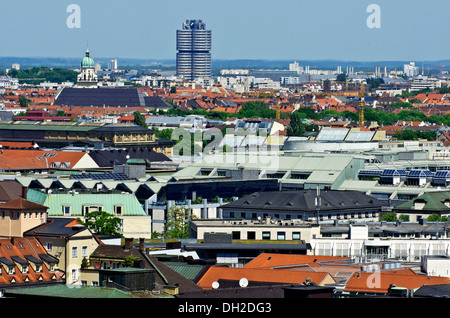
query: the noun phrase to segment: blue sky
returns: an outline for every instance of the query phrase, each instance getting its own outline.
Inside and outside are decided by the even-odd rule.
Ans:
[[[4,30],[0,47],[0,56],[82,57],[88,41],[93,58],[98,57],[174,59],[176,55],[175,33],[186,19],[202,19],[213,34],[212,59],[285,59],[289,60],[326,59],[372,61],[381,60],[409,60],[413,61],[450,59],[450,43],[449,39],[450,23],[448,16],[450,0],[297,0],[230,0],[224,1],[208,0],[171,0],[167,1],[141,0],[120,1],[116,0],[17,0],[0,2],[0,30]],[[72,2],[81,8],[81,28],[67,28],[66,21],[70,14],[65,11]],[[370,4],[377,4],[381,10],[381,27],[372,29],[367,26],[366,21],[370,14],[366,10]]]

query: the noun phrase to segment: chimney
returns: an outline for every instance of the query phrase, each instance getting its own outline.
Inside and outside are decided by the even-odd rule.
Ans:
[[[139,249],[140,251],[144,251],[145,249],[145,240],[144,238],[140,238],[139,241]]]
[[[133,246],[134,239],[132,238],[125,238],[125,242],[124,249],[127,250],[131,249]]]
[[[28,187],[22,186],[22,193],[21,195],[23,199],[26,199],[27,197]]]

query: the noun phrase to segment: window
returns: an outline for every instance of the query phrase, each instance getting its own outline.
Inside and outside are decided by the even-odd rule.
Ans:
[[[300,232],[293,232],[292,235],[292,239],[295,240],[299,240],[301,239],[301,235]]]
[[[97,281],[92,281],[92,286],[97,287],[99,286],[99,282]]]
[[[120,216],[122,215],[122,211],[123,207],[121,206],[114,206],[115,215]]]
[[[8,266],[8,274],[10,275],[14,275],[15,273],[15,266]]]
[[[82,257],[87,257],[88,255],[88,248],[87,246],[83,246],[82,249]]]
[[[36,264],[36,270],[34,271],[38,272],[42,272],[43,270],[43,268],[41,264]]]
[[[286,239],[285,234],[285,232],[278,232],[277,235],[277,240],[284,240]]]
[[[73,269],[72,272],[72,279],[73,281],[77,281],[78,279],[78,271],[77,269]]]
[[[103,209],[103,207],[101,206],[94,205],[90,206],[83,206],[83,215],[84,215],[91,212],[98,211],[102,211]]]
[[[78,248],[76,247],[72,247],[72,258],[77,258],[78,250]]]
[[[52,243],[48,242],[47,241],[46,247],[47,251],[52,251],[52,245],[53,247]]]
[[[62,206],[62,210],[63,216],[70,216],[71,214],[71,207],[69,206]]]
[[[247,239],[250,240],[255,240],[256,238],[256,232],[254,231],[248,231],[247,234]]]
[[[270,232],[262,232],[262,239],[265,240],[270,240]]]
[[[240,237],[240,232],[238,231],[233,231],[232,234],[232,239],[235,240],[240,240],[241,236]]]
[[[29,266],[27,265],[22,265],[21,269],[22,267],[22,273],[28,273],[28,270]]]

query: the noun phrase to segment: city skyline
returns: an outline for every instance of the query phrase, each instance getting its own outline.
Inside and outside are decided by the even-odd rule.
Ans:
[[[56,1],[36,2],[28,0],[20,0],[13,3],[0,3],[0,27],[5,31],[5,42],[0,48],[0,56],[76,58],[83,54],[87,40],[91,50],[96,57],[107,57],[149,59],[176,59],[175,39],[180,22],[190,19],[202,19],[213,33],[212,59],[315,60],[346,60],[363,61],[410,60],[414,61],[450,59],[450,45],[443,35],[450,27],[450,22],[445,15],[450,4],[442,0],[418,1],[361,1],[343,0],[338,2],[329,0],[311,2],[283,0],[276,2],[265,0],[228,1],[218,4],[200,0],[187,3],[177,0],[166,3],[151,1],[131,1],[126,3],[115,0],[106,2],[70,1]],[[80,8],[80,28],[68,28],[67,21],[71,13],[67,9],[73,3]],[[371,14],[368,10],[371,4],[376,4],[380,10],[379,18],[381,22],[379,27],[370,28],[367,21]]]

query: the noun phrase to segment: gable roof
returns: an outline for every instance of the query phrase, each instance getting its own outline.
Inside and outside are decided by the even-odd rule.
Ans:
[[[82,226],[78,220],[71,218],[48,218],[47,223],[43,224],[24,232],[24,236],[34,236],[38,237],[42,235],[43,236],[69,237],[79,233],[83,231],[89,231],[86,227]]]
[[[302,284],[309,279],[317,285],[323,285],[327,283],[336,283],[329,273],[321,272],[308,272],[291,270],[271,269],[237,268],[231,267],[211,266],[199,280],[197,284],[205,289],[212,289],[212,284],[220,279],[225,280],[235,280],[239,281],[240,279],[245,278],[249,281],[280,283]]]
[[[10,149],[2,149],[0,152],[0,166],[4,169],[18,170],[35,169],[60,168],[73,168],[85,156],[89,156],[84,152],[60,151],[28,150]]]
[[[167,156],[162,153],[159,153],[151,149],[143,148],[139,149],[135,149],[113,150],[94,150],[89,153],[92,159],[96,162],[99,167],[108,167],[116,165],[121,165],[126,164],[128,159],[127,156],[136,159],[145,159],[151,162],[171,161]]]
[[[450,211],[450,207],[445,204],[446,201],[450,202],[450,191],[439,191],[435,192],[427,192],[423,194],[396,207],[395,209],[402,210],[414,210],[414,205],[416,201],[422,201],[426,204],[421,209],[416,211],[440,212],[445,211],[447,212]]]
[[[19,210],[45,210],[49,207],[27,200],[19,197],[19,198],[14,199],[3,203],[0,203],[0,209]]]
[[[37,239],[33,237],[24,238],[4,239],[0,239],[0,263],[10,266],[15,266],[15,270],[14,274],[9,274],[8,271],[2,271],[2,275],[0,275],[0,286],[5,285],[28,283],[41,283],[46,284],[51,281],[55,281],[61,278],[62,273],[54,272],[50,272],[47,266],[42,266],[42,272],[35,272],[32,266],[28,266],[28,273],[21,273],[21,265],[31,265],[31,263],[39,264],[44,264],[48,261],[55,262],[56,260],[46,252],[45,248],[41,245]]]
[[[6,202],[14,199],[23,195],[23,187],[20,183],[15,180],[1,180],[0,183],[0,201]]]
[[[144,95],[142,92],[135,88],[111,88],[107,87],[91,88],[64,87],[55,97],[54,105],[83,106],[87,107],[94,106],[100,107],[117,106],[125,107],[126,106],[145,106]]]
[[[450,284],[450,277],[425,276],[416,274],[411,270],[400,270],[396,271],[382,272],[384,271],[370,273],[366,272],[362,272],[354,273],[348,280],[344,289],[346,291],[352,292],[375,293],[387,293],[391,285],[400,288],[407,288],[409,291],[426,285]]]
[[[350,257],[323,256],[307,255],[285,254],[266,253],[262,253],[256,257],[248,263],[244,265],[244,268],[271,268],[279,266],[289,266],[309,264],[323,262],[337,261],[341,261],[350,260]]]
[[[265,209],[282,209],[288,211],[316,211],[316,205],[315,200],[317,195],[315,190],[301,190],[299,191],[277,191],[257,192],[222,206],[224,208],[247,208],[264,210]],[[320,209],[323,211],[349,209],[380,208],[382,205],[381,201],[375,198],[358,191],[336,190],[329,190],[320,192],[321,202]]]

